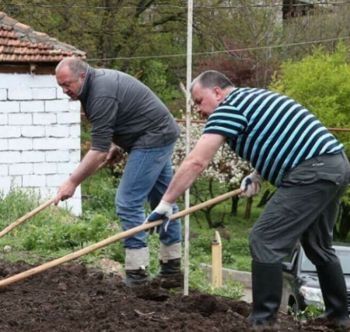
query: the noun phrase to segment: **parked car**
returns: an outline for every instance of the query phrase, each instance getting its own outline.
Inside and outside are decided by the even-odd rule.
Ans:
[[[322,295],[315,266],[310,261],[306,256],[301,246],[299,246],[287,260],[283,262],[283,291],[282,296],[281,309],[290,313],[296,314],[298,311],[303,310],[310,305],[314,305],[320,308],[324,309],[324,304]],[[334,247],[341,263],[347,287],[348,307],[349,313],[350,311],[350,246],[340,245],[334,245]]]

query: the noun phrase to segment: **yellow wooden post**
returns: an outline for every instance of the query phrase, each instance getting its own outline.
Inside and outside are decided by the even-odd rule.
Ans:
[[[215,231],[215,236],[212,242],[212,287],[216,288],[221,287],[222,287],[222,246],[221,239],[220,235],[218,231]]]

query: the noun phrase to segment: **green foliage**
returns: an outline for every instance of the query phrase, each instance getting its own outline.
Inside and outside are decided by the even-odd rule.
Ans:
[[[227,281],[222,287],[218,288],[213,288],[209,282],[207,277],[203,271],[193,264],[191,264],[190,269],[190,277],[189,284],[190,288],[199,290],[203,293],[233,298],[234,299],[240,299],[243,295],[243,287],[240,283],[233,281]]]
[[[224,296],[239,299],[243,294],[243,287],[240,283],[233,281],[228,281],[220,288],[213,288],[206,274],[201,267],[202,264],[211,264],[211,243],[213,231],[201,230],[201,234],[193,231],[190,242],[190,265],[189,284],[190,288],[195,289],[208,294]],[[223,256],[226,251],[225,245],[223,245]]]
[[[312,54],[297,62],[288,61],[282,64],[280,72],[273,81],[270,87],[293,98],[311,111],[328,127],[346,127],[350,126],[350,67],[348,55],[349,49],[340,43],[334,53],[327,53],[321,48],[316,48]]]
[[[316,319],[316,318],[321,316],[324,312],[324,309],[319,307],[320,306],[312,305],[308,305],[305,310],[301,311],[298,312],[296,316],[299,320],[307,320]]]
[[[99,213],[104,215],[111,220],[116,220],[115,209],[115,203],[114,203],[118,178],[114,177],[110,169],[103,169],[94,175],[88,178],[82,183],[83,201],[83,207],[84,213]]]
[[[15,221],[15,220],[23,215],[28,212],[34,209],[38,204],[38,198],[32,193],[27,194],[21,191],[14,187],[6,197],[3,193],[0,193],[0,226],[4,228],[8,224]],[[30,195],[35,198],[28,200],[28,195]]]
[[[342,200],[345,204],[350,205],[350,188],[349,186],[345,194],[343,195]]]
[[[69,0],[61,0],[59,5],[53,4],[52,0],[27,0],[21,6],[15,1],[11,1],[0,2],[0,9],[20,22],[31,26],[34,30],[46,33],[50,36],[58,39],[73,46],[87,53],[87,61],[93,66],[98,67],[115,68],[125,72],[132,73],[154,87],[164,101],[168,101],[174,97],[174,91],[178,90],[178,72],[180,67],[183,76],[185,76],[185,64],[182,57],[163,60],[163,62],[153,59],[163,55],[183,53],[186,46],[186,9],[181,0],[172,0],[172,6],[165,6],[162,0],[150,0],[146,1],[130,0],[107,1],[103,0],[78,0],[73,2]]]
[[[224,267],[245,271],[250,271],[251,267],[251,258],[248,243],[248,238],[250,227],[253,224],[254,220],[247,221],[242,218],[242,203],[239,209],[239,216],[225,218],[225,222],[224,226],[217,229],[221,235],[222,247],[222,258]],[[207,226],[204,222],[202,224],[198,224],[191,222],[190,244],[191,248],[190,255],[191,262],[199,258],[201,263],[211,264],[211,246],[215,231]],[[220,205],[217,207],[219,211],[224,206]],[[192,216],[191,219],[193,221]]]
[[[234,269],[250,271],[250,253],[248,243],[248,235],[241,238],[233,239],[229,241],[223,241],[223,262],[224,266],[230,267]]]
[[[139,78],[145,84],[161,98],[165,103],[169,102],[174,99],[181,97],[180,93],[176,87],[168,83],[172,80],[171,79],[169,73],[168,65],[161,61],[157,60],[144,61],[141,65],[142,71]]]
[[[330,127],[350,128],[350,73],[349,48],[340,42],[333,53],[329,53],[320,48],[314,50],[313,54],[295,62],[289,61],[282,64],[280,73],[275,78],[270,88],[292,97],[315,114],[325,126]],[[350,152],[350,133],[345,133],[341,134],[337,133],[336,136],[344,145],[347,152]],[[350,205],[350,191],[349,188],[341,200],[346,204]]]
[[[0,239],[0,246],[9,244],[14,249],[32,251],[46,255],[50,255],[61,250],[73,250],[101,240],[108,236],[115,228],[104,215],[96,213],[88,213],[82,218],[76,218],[71,215],[65,210],[52,206],[36,215],[17,227]],[[15,220],[38,206],[39,198],[19,190],[12,190],[0,203],[1,218],[0,223],[2,229]]]
[[[0,240],[0,254],[6,244],[11,247],[11,251],[0,255],[5,259],[9,259],[14,261],[23,259],[34,264],[62,256],[107,238],[121,231],[117,223],[108,217],[109,203],[102,200],[95,211],[90,207],[81,218],[75,218],[66,211],[56,207],[50,207],[41,212],[24,224],[14,229]],[[221,295],[239,298],[242,292],[242,285],[232,282],[219,289],[212,289],[210,283],[200,267],[201,263],[211,264],[211,244],[213,236],[213,230],[206,227],[205,223],[201,225],[191,222],[190,260],[191,264],[190,281],[190,287],[214,295]],[[223,238],[223,254],[225,267],[235,267],[240,266],[249,271],[250,259],[247,255],[247,248],[243,248],[247,240],[247,223],[239,218],[233,222],[229,221],[225,231],[234,234],[233,240]],[[1,219],[1,227],[3,228],[38,205],[38,198],[34,196],[30,197],[22,191],[13,191],[0,202],[0,210],[6,219]],[[101,256],[124,263],[124,251],[122,242],[120,241],[80,258],[87,263],[94,265]],[[149,237],[150,259],[150,274],[155,275],[159,270],[158,254],[159,244],[158,235],[154,234]],[[100,181],[104,181],[108,174],[101,172],[100,178],[96,178],[95,187],[101,187]],[[106,186],[111,189],[115,187],[111,182],[105,181]],[[227,259],[232,253],[234,258]]]
[[[109,227],[108,220],[103,215],[96,214],[89,220],[78,221],[71,223],[60,223],[54,222],[42,224],[42,223],[34,222],[30,223],[27,228],[22,240],[23,246],[25,250],[32,250],[37,249],[41,250],[56,251],[63,248],[73,249],[85,246],[89,243],[98,242],[107,236]]]

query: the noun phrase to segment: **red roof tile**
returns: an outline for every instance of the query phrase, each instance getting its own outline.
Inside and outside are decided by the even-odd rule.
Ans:
[[[86,54],[71,45],[61,42],[56,39],[49,37],[46,33],[34,31],[30,26],[21,23],[8,16],[4,12],[0,12],[0,62],[25,63],[39,62],[54,63],[59,62],[62,58],[75,55],[85,58]]]

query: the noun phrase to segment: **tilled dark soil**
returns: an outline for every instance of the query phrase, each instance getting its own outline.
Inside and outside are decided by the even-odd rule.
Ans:
[[[32,331],[43,332],[65,331],[69,332],[150,331],[235,331],[239,332],[251,331],[246,319],[250,311],[250,304],[242,301],[235,301],[225,298],[212,296],[191,292],[189,296],[184,296],[154,287],[132,291],[124,286],[119,276],[111,274],[105,274],[99,270],[89,269],[79,263],[72,263],[51,269],[25,280],[8,286],[0,290],[1,305],[0,310],[0,332]],[[281,313],[279,317],[279,327],[275,329],[266,329],[263,331],[336,331],[326,326],[314,324],[302,324]],[[32,267],[24,263],[10,264],[6,262],[0,261],[0,278],[5,278]]]

